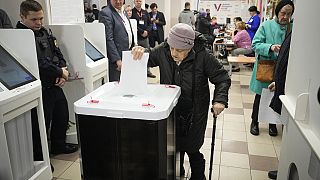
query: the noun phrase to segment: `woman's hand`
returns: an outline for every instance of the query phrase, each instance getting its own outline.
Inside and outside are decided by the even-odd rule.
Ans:
[[[268,87],[269,90],[271,91],[275,91],[275,82],[272,82]]]
[[[146,49],[140,46],[136,46],[134,47],[133,47],[131,52],[133,55],[133,59],[136,60],[140,60],[142,57],[144,53],[145,50]]]
[[[271,51],[278,53],[280,51],[281,45],[277,44],[275,44],[271,46]]]
[[[216,115],[218,115],[224,110],[225,106],[226,105],[217,102],[213,104],[212,107],[214,115],[218,116]]]

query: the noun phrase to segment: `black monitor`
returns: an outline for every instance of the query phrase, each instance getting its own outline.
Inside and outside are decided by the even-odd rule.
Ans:
[[[226,18],[226,24],[230,24],[231,22],[231,18]]]
[[[97,61],[106,57],[99,51],[86,39],[85,40],[85,47],[86,55],[90,57],[93,61]]]
[[[0,81],[7,89],[11,90],[15,88],[36,80],[36,78],[26,69],[7,51],[0,45]]]

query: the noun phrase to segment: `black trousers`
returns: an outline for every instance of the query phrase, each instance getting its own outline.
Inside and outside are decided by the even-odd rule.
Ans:
[[[252,117],[252,123],[258,123],[258,121],[259,107],[261,96],[262,95],[256,94],[254,100],[252,112],[251,119]]]
[[[151,33],[151,35],[149,37],[149,41],[150,47],[155,47],[155,43],[157,40],[158,44],[159,44],[163,42],[162,38],[161,40],[160,38],[158,33],[160,33],[156,30],[152,30]]]
[[[43,106],[45,122],[47,135],[50,136],[51,150],[56,149],[54,150],[60,149],[65,147],[66,134],[69,118],[69,114],[67,101],[63,91],[60,87],[55,86],[50,88],[43,88],[42,92]],[[38,120],[36,109],[33,109],[31,114],[32,120],[33,136],[34,156],[35,161],[39,159],[41,160],[42,154],[39,129]]]
[[[184,157],[185,153],[188,155],[191,168],[191,180],[203,180],[205,177],[205,160],[203,154],[198,151],[196,152],[190,153],[188,152],[180,152],[180,168],[184,167],[183,166],[184,161]]]

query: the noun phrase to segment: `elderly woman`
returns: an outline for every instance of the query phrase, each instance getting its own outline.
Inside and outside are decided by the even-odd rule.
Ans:
[[[261,94],[263,88],[267,88],[270,83],[262,82],[256,80],[256,74],[258,62],[260,60],[276,60],[282,43],[286,36],[287,32],[290,32],[291,28],[290,20],[292,15],[294,11],[294,5],[292,1],[288,0],[282,0],[276,7],[275,11],[276,17],[275,19],[264,22],[259,28],[253,40],[252,45],[255,52],[257,60],[254,66],[249,89],[255,93],[256,93],[253,105],[253,110],[251,116],[252,120],[250,128],[250,133],[254,135],[259,135],[259,128],[258,117]],[[275,124],[269,124],[269,136],[277,136],[277,129]]]
[[[239,22],[236,22],[236,29],[237,33],[238,34],[234,35],[236,33],[232,33],[232,40],[236,46],[237,48],[233,50],[232,49],[231,55],[233,56],[237,56],[241,55],[248,54],[252,53],[251,41],[250,37],[248,33],[245,29],[245,23],[241,21],[237,21]],[[239,65],[236,65],[238,66],[231,70],[236,72],[240,71]]]
[[[205,162],[203,154],[199,150],[203,144],[208,115],[208,109],[210,101],[209,87],[208,80],[215,85],[212,103],[212,108],[215,115],[220,114],[228,104],[228,92],[231,82],[227,72],[219,62],[205,49],[203,44],[205,40],[202,35],[197,37],[191,26],[181,23],[172,26],[167,40],[154,48],[145,50],[151,54],[149,54],[148,66],[159,66],[160,72],[160,84],[174,84],[180,86],[182,91],[176,107],[177,135],[177,149],[181,152],[182,164],[181,170],[183,175],[183,159],[185,151],[189,158],[192,173],[191,180],[201,180],[205,179],[204,171],[205,169]],[[132,52],[135,59],[140,59],[145,49],[138,46],[133,48]]]

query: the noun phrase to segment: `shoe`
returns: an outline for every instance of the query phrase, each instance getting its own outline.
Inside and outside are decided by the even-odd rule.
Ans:
[[[250,132],[251,134],[256,136],[259,135],[259,123],[258,122],[256,123],[251,122],[250,128]]]
[[[156,78],[156,76],[151,73],[149,73],[148,72],[147,77],[153,78]]]
[[[232,72],[240,72],[240,68],[234,68],[233,67]]]
[[[59,149],[52,148],[51,153],[52,154],[56,155],[59,154],[70,154],[76,152],[78,150],[78,146],[76,145],[71,144],[67,144],[62,148],[57,148]]]
[[[269,135],[272,136],[277,136],[278,132],[277,129],[276,124],[269,124]]]
[[[271,179],[276,180],[277,179],[277,175],[278,171],[276,170],[272,171],[269,171],[268,173],[268,177]]]
[[[52,164],[50,162],[52,174],[54,172],[54,168]]]

